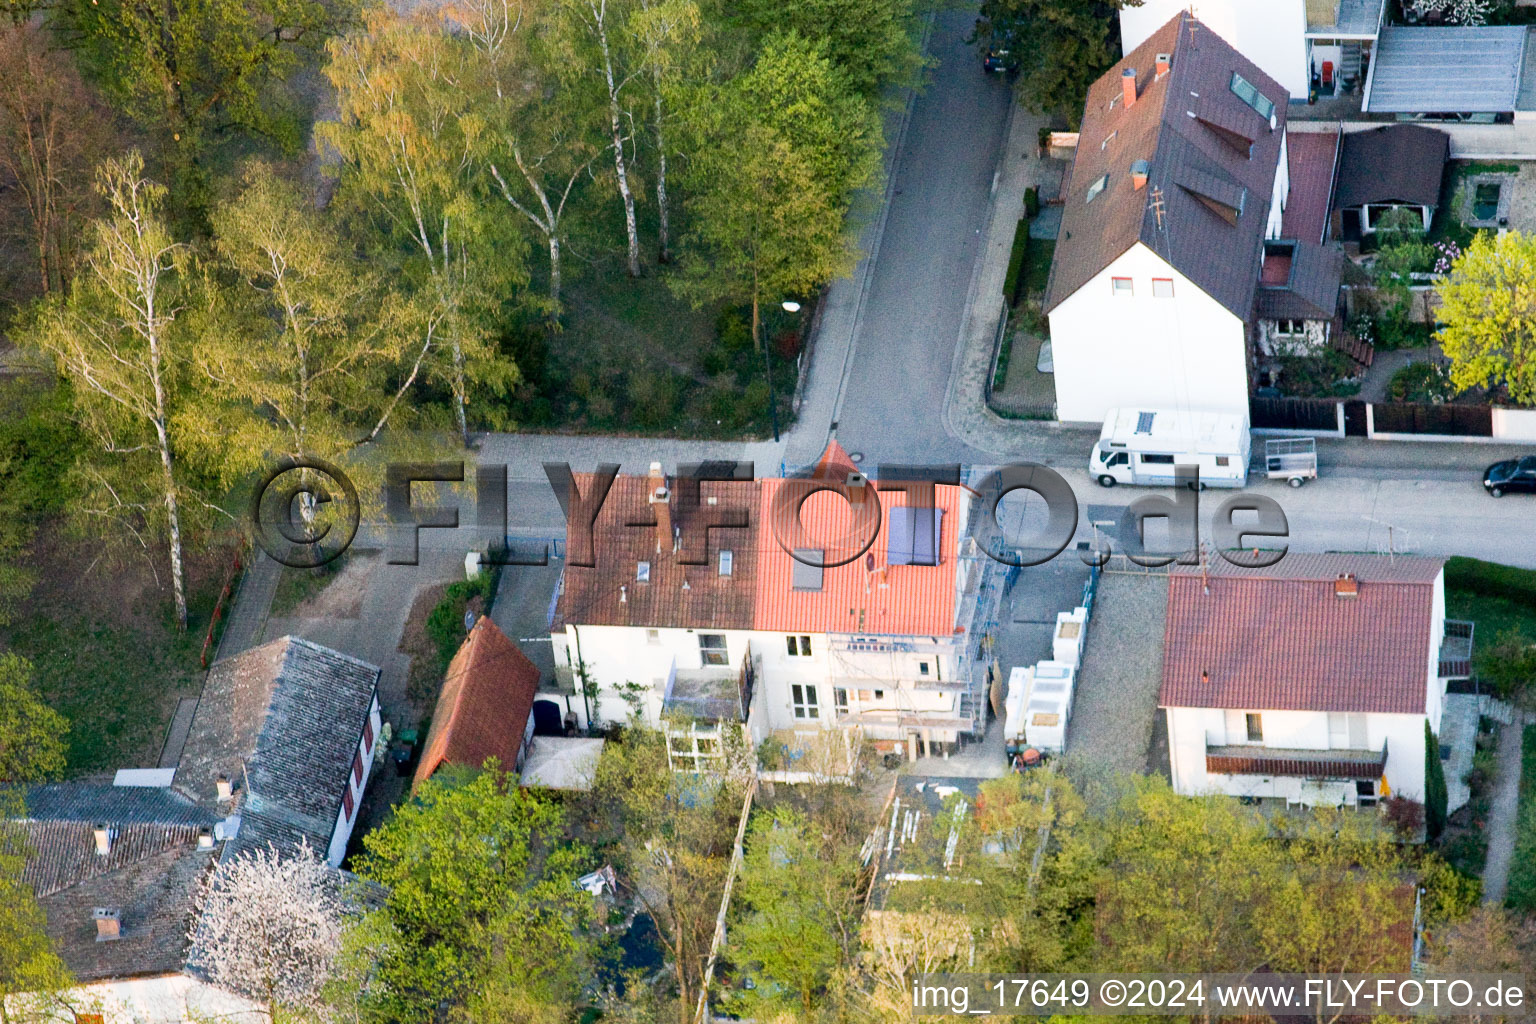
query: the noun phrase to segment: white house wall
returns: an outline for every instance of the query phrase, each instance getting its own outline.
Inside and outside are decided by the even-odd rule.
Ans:
[[[1102,422],[1108,410],[1119,406],[1214,411],[1246,415],[1249,408],[1245,324],[1144,245],[1138,243],[1050,312],[1050,322],[1058,411],[1060,420]],[[1172,299],[1152,296],[1153,278],[1171,278],[1175,285]],[[1113,278],[1131,278],[1134,294],[1128,297],[1113,294]]]
[[[658,724],[671,673],[705,668],[699,644],[699,634],[719,634],[726,637],[726,665],[717,668],[738,671],[746,654],[751,632],[744,630],[688,629],[663,627],[652,630],[643,627],[582,625],[568,626],[564,635],[565,662],[575,669],[578,651],[599,691],[590,716],[597,722],[622,723],[634,717],[637,701],[642,719],[653,725]],[[579,693],[581,682],[577,679],[578,696],[571,701],[581,726],[587,725],[587,709]]]
[[[372,770],[374,749],[379,740],[382,724],[380,705],[376,691],[367,717],[371,727],[366,734],[360,736],[357,751],[363,767],[362,779],[358,782],[349,764],[346,777],[346,785],[353,797],[351,815],[347,813],[344,801],[339,807],[337,819],[326,857],[328,863],[333,867],[339,867],[343,861]]]
[[[1439,678],[1439,663],[1440,645],[1444,636],[1446,615],[1444,592],[1444,572],[1443,567],[1436,579],[1433,590],[1429,657],[1427,674],[1428,682],[1426,705],[1426,714],[1432,730],[1439,736],[1446,686],[1445,681]]]
[[[1167,708],[1166,713],[1169,732],[1170,763],[1175,791],[1184,795],[1219,794],[1297,799],[1300,794],[1302,779],[1282,776],[1220,775],[1206,772],[1206,746],[1230,745],[1252,747],[1256,754],[1266,748],[1316,750],[1322,758],[1330,748],[1327,712],[1256,710],[1262,715],[1263,743],[1249,744],[1241,729],[1236,736],[1229,732],[1226,710],[1199,708]],[[1391,794],[1422,801],[1424,797],[1424,716],[1407,714],[1371,714],[1365,714],[1366,749],[1379,750],[1385,742],[1388,754],[1385,775]]]
[[[1303,0],[1201,0],[1192,7],[1197,17],[1224,40],[1283,86],[1292,98],[1305,100],[1310,85],[1307,62],[1305,6]],[[1139,6],[1124,6],[1119,13],[1124,54],[1130,53],[1174,16],[1192,8],[1188,0],[1147,0]]]

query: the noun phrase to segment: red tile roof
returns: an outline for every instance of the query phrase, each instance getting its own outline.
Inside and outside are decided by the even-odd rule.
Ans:
[[[414,785],[420,785],[445,763],[476,767],[495,756],[503,770],[515,769],[540,679],[539,670],[488,617],[480,617],[450,664],[415,776]]]
[[[646,502],[654,483],[644,476],[618,476],[594,524],[595,567],[567,565],[553,625],[610,625],[940,636],[953,631],[961,493],[955,485],[934,485],[934,505],[940,512],[939,565],[886,564],[891,509],[907,504],[904,491],[878,491],[876,482],[867,483],[869,502],[881,511],[874,541],[848,564],[825,568],[820,591],[794,590],[795,561],[771,528],[775,497],[792,494],[782,488],[806,488],[808,479],[703,482],[700,500],[718,496],[718,506],[684,512],[674,500],[670,508],[687,544],[696,546],[703,524],[692,519],[727,508],[749,510],[747,528],[708,531],[707,565],[682,565],[670,547],[656,552],[656,529],[626,525],[651,516]],[[833,549],[854,523],[849,503],[842,496],[824,491],[806,497],[799,515],[810,544],[823,540]],[[844,450],[832,440],[809,479],[845,484],[855,465]],[[734,554],[731,576],[719,575],[719,552],[723,547]],[[648,581],[637,580],[636,565],[648,562]],[[591,478],[578,475],[578,486],[585,492]]]
[[[1339,150],[1339,134],[1337,129],[1323,132],[1290,132],[1287,138],[1289,193],[1282,219],[1282,237],[1321,244],[1327,230]]]
[[[764,542],[758,569],[753,627],[760,630],[941,636],[953,631],[961,489],[952,485],[934,485],[934,506],[941,511],[938,565],[888,565],[887,558],[891,508],[906,505],[906,495],[900,491],[878,491],[880,518],[878,532],[868,550],[848,564],[824,568],[820,591],[795,590],[792,584],[795,560],[767,526],[761,532]],[[834,550],[840,538],[852,535],[855,517],[847,501],[839,495],[820,491],[807,498],[800,509],[800,520],[810,538],[825,538]],[[768,525],[772,520],[774,500],[783,487],[795,487],[794,481],[764,480],[758,521]]]
[[[1443,562],[1433,559],[1355,555],[1291,555],[1267,570],[1244,570],[1213,559],[1204,578],[1198,568],[1182,567],[1170,577],[1160,705],[1254,710],[1299,710],[1423,714],[1432,646],[1440,641],[1431,634],[1435,587]],[[1358,597],[1337,597],[1334,582],[1341,573],[1352,573],[1358,578]]]

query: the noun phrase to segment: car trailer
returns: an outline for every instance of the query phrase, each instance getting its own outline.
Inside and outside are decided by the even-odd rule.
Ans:
[[[1306,481],[1318,477],[1318,468],[1315,437],[1274,439],[1265,441],[1265,465],[1268,479],[1285,479],[1292,488],[1303,486]]]

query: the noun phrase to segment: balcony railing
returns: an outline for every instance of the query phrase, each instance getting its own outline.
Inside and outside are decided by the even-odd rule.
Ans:
[[[1444,680],[1471,678],[1474,638],[1474,622],[1460,620],[1446,620],[1439,652],[1438,676]]]
[[[1265,747],[1257,744],[1210,746],[1206,748],[1207,771],[1212,774],[1282,776],[1312,779],[1375,780],[1384,773],[1387,756],[1386,743],[1379,751],[1348,749],[1286,749]]]

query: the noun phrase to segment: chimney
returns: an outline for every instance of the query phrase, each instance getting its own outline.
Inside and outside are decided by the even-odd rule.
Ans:
[[[199,849],[205,850],[212,849],[214,845],[214,836],[212,830],[206,826],[200,828],[197,835],[197,845]]]
[[[848,502],[853,506],[859,507],[863,505],[866,499],[867,489],[867,477],[858,472],[849,473],[846,480]]]
[[[1208,670],[1202,670],[1201,676],[1201,680],[1202,684],[1209,684],[1210,678]]]
[[[1159,79],[1168,73],[1170,66],[1170,54],[1166,53],[1158,53],[1155,58],[1156,78]]]
[[[227,775],[219,774],[216,780],[216,795],[219,800],[226,801],[232,799],[232,783]]]
[[[1131,164],[1130,171],[1134,190],[1140,190],[1146,186],[1149,174],[1149,162],[1139,158]]]
[[[673,526],[670,505],[670,491],[665,485],[652,487],[648,500],[656,520],[656,552],[661,552],[665,547],[672,546],[675,551]]]
[[[1135,68],[1127,68],[1122,73],[1123,104],[1127,110],[1135,104],[1137,97],[1137,73]]]
[[[1336,580],[1334,586],[1336,597],[1343,599],[1353,599],[1359,596],[1359,582],[1353,573],[1341,573]]]
[[[96,942],[114,941],[120,938],[120,914],[118,909],[99,907],[93,909],[93,915],[97,929]]]
[[[97,854],[104,857],[110,855],[112,842],[111,830],[106,823],[97,823],[92,830]]]

